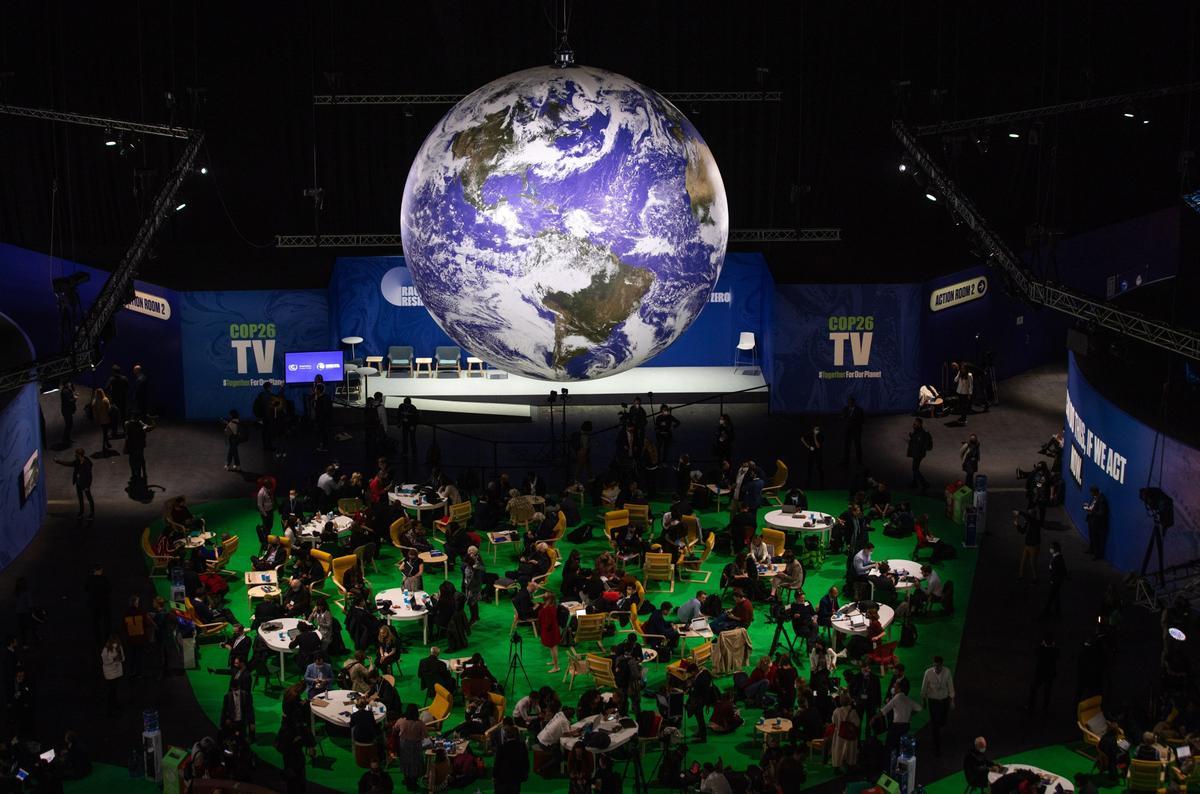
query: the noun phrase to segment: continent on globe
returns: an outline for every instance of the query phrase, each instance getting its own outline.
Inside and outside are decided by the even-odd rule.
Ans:
[[[408,174],[402,206],[402,234],[408,267],[421,300],[441,327],[466,350],[500,369],[536,378],[570,380],[608,376],[648,361],[678,337],[705,306],[722,267],[728,234],[728,210],[722,181],[710,149],[682,113],[656,92],[618,74],[585,67],[542,67],[515,73],[476,90],[451,109],[426,138]]]

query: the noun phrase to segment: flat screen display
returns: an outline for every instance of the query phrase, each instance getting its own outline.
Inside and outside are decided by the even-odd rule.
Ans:
[[[21,492],[22,500],[28,500],[34,490],[39,483],[41,473],[39,451],[34,450],[23,466],[22,471]]]
[[[344,362],[343,351],[336,350],[332,351],[300,352],[285,352],[285,384],[300,384],[313,382],[316,375],[321,375],[325,382],[341,382],[344,378]]]

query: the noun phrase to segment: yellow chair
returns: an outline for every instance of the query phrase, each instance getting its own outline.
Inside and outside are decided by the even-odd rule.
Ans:
[[[228,622],[222,621],[211,623],[202,623],[198,617],[193,604],[189,598],[185,597],[185,613],[189,619],[193,622],[197,631],[197,635],[198,639],[213,637],[222,638],[229,626]]]
[[[712,656],[713,646],[712,641],[706,641],[692,649],[690,653],[678,660],[667,665],[667,672],[669,676],[681,682],[687,682],[702,668],[707,665]],[[686,670],[682,665],[685,660],[691,662],[694,667]]]
[[[513,528],[520,527],[527,530],[535,511],[533,504],[526,498],[514,498],[510,503],[508,512],[509,514],[509,523]]]
[[[358,562],[358,557],[354,554],[337,557],[332,560],[332,571],[331,576],[339,592],[344,599],[348,592],[342,583],[346,572],[356,566]]]
[[[646,552],[643,564],[643,580],[647,585],[651,580],[666,581],[670,583],[670,592],[674,593],[674,567],[671,554],[665,553]]]
[[[544,574],[531,578],[538,588],[547,589],[546,584],[549,577],[556,569],[560,563],[560,555],[558,549],[554,546],[547,546],[547,556],[549,557],[551,564],[548,570]]]
[[[312,558],[317,561],[322,568],[326,577],[330,575],[332,568],[333,556],[329,553],[315,548],[311,548],[309,553]]]
[[[543,542],[551,545],[555,544],[565,536],[567,525],[565,513],[558,510],[556,523],[553,529],[553,536]]]
[[[699,558],[681,560],[680,576],[682,580],[684,573],[688,574],[685,580],[689,582],[698,581],[707,584],[711,575],[711,571],[705,571],[701,569],[713,551],[716,537],[714,532],[710,532],[706,537],[703,552]]]
[[[606,687],[613,689],[617,688],[612,667],[611,657],[588,653],[586,659],[589,673],[593,676],[594,682],[597,688]]]
[[[228,569],[228,565],[231,561],[239,546],[239,539],[237,535],[233,535],[222,541],[219,553],[216,559],[206,561],[209,572],[214,572],[226,575],[236,576],[237,572],[232,570]]]
[[[160,555],[156,554],[150,542],[150,529],[148,527],[143,530],[141,540],[143,552],[147,555],[151,565],[150,578],[157,578],[166,577],[168,566],[173,559],[171,555]]]
[[[425,720],[427,728],[432,732],[438,731],[449,716],[452,708],[452,694],[440,684],[434,684],[434,700],[423,709],[422,720],[427,713],[432,719]]]
[[[630,525],[630,511],[627,509],[611,510],[604,515],[604,526],[605,534],[611,539],[611,534],[615,529],[628,526]]]
[[[539,622],[537,617],[521,619],[514,606],[514,612],[512,625],[510,629],[510,636],[513,636],[520,624],[528,624],[533,630],[535,636],[539,636]]]
[[[761,530],[761,535],[765,543],[772,548],[772,553],[774,557],[783,557],[786,545],[786,534],[782,531],[767,527]]]
[[[1165,794],[1166,790],[1165,777],[1165,764],[1160,761],[1155,761],[1131,759],[1126,778],[1126,790],[1132,792],[1153,792],[1157,794]]]
[[[645,528],[650,524],[649,505],[643,504],[627,504],[625,509],[628,513],[628,519],[631,524]]]
[[[607,619],[606,615],[602,613],[596,613],[579,616],[575,634],[575,644],[577,648],[581,648],[588,643],[595,642],[599,648],[603,649],[604,630]]]
[[[629,611],[630,628],[621,631],[620,633],[631,633],[636,635],[643,640],[648,639],[657,640],[660,647],[665,647],[667,640],[666,635],[650,634],[646,633],[640,619],[636,605],[633,605]],[[667,661],[664,657],[663,661]]]
[[[407,528],[409,524],[409,520],[407,516],[401,516],[391,523],[389,530],[389,534],[392,545],[397,548],[406,548],[400,541],[400,536]]]
[[[783,498],[780,493],[787,483],[789,472],[787,465],[781,460],[777,459],[775,472],[770,483],[762,488],[762,496],[778,506],[782,506]]]
[[[267,537],[268,543],[273,539],[279,542],[279,544],[291,554],[293,548],[291,539],[286,536],[269,535]]]
[[[574,648],[567,648],[567,652],[568,658],[565,672],[564,673],[563,682],[569,682],[568,691],[572,691],[575,676],[588,673],[588,664],[586,658],[578,654]]]
[[[1098,714],[1102,714],[1102,696],[1097,695],[1081,701],[1077,704],[1077,726],[1081,731],[1083,743],[1095,747],[1099,747],[1100,735],[1095,733],[1088,727],[1088,723]]]
[[[489,691],[488,696],[495,708],[495,715],[493,723],[490,727],[485,730],[483,734],[471,737],[480,740],[483,746],[483,750],[486,755],[490,751],[491,739],[492,734],[501,726],[505,715],[506,707],[506,700],[505,696]]]
[[[687,543],[689,547],[693,546],[699,541],[700,533],[700,523],[698,517],[693,514],[682,516],[680,520],[686,528],[687,534]]]
[[[447,533],[449,524],[456,521],[460,526],[467,526],[473,514],[473,507],[471,502],[468,500],[460,503],[449,505],[447,515],[434,521],[434,527],[439,531],[443,533]]]

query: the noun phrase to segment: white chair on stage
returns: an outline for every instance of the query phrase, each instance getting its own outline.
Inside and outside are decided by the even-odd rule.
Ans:
[[[755,333],[751,331],[742,331],[740,334],[738,344],[736,345],[734,366],[735,368],[742,364],[741,357],[747,351],[750,356],[750,366],[757,366],[757,348],[756,344]]]

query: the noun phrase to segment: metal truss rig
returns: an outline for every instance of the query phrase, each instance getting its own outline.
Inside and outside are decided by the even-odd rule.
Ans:
[[[90,307],[68,350],[55,356],[44,358],[0,372],[0,393],[15,390],[28,383],[43,381],[53,382],[75,373],[91,369],[96,365],[106,327],[129,296],[138,267],[147,254],[153,238],[165,220],[173,212],[175,196],[191,170],[203,144],[204,135],[201,131],[163,125],[153,125],[116,119],[13,106],[0,105],[0,114],[126,131],[187,140],[185,148],[126,252]]]
[[[454,104],[463,98],[464,94],[357,94],[335,95],[314,95],[313,100],[315,106],[352,105],[437,105]],[[669,92],[661,94],[675,104],[698,102],[781,102],[783,95],[783,91],[697,91],[693,92]]]
[[[1165,569],[1161,582],[1153,572],[1136,578],[1134,604],[1156,612],[1164,602],[1168,604],[1180,596],[1195,606],[1200,605],[1200,558]]]
[[[276,235],[275,248],[328,248],[379,247],[402,248],[401,234],[296,234],[291,235]],[[806,228],[802,229],[753,229],[731,230],[729,238],[730,243],[811,242],[836,242],[841,240],[841,228]]]
[[[1114,308],[1107,304],[1076,292],[1036,280],[987,222],[971,201],[941,169],[903,122],[897,120],[892,123],[893,132],[909,154],[917,168],[925,173],[932,187],[945,199],[953,214],[969,228],[986,252],[988,263],[998,265],[1011,280],[1018,292],[1030,303],[1047,307],[1137,340],[1200,361],[1200,334]]]

